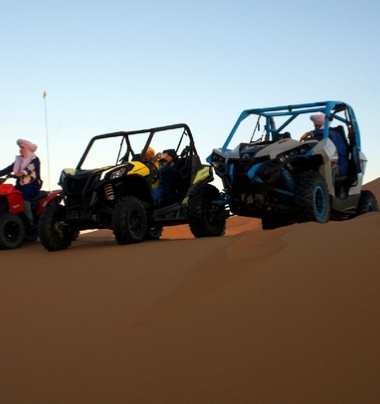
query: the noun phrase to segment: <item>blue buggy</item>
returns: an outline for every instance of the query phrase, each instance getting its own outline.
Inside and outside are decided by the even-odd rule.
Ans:
[[[251,217],[261,218],[263,229],[271,229],[298,222],[313,221],[324,223],[329,221],[347,219],[371,211],[378,211],[378,204],[374,195],[369,191],[362,188],[367,159],[361,148],[360,130],[354,111],[349,104],[339,101],[320,102],[243,110],[222,147],[214,149],[207,160],[214,168],[216,175],[222,179],[223,187],[219,202],[229,214]],[[300,141],[302,135],[312,124],[309,117],[316,114],[323,117],[322,129],[312,131]],[[341,159],[347,169],[339,171],[339,166]],[[234,149],[230,146],[234,140]]]

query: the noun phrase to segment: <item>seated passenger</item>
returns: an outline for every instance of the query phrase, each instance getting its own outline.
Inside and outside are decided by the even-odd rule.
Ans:
[[[336,130],[329,129],[329,134],[328,136],[335,146],[337,150],[338,156],[338,166],[335,172],[335,175],[340,176],[344,176],[348,174],[348,153],[347,146],[340,134]],[[305,134],[301,136],[300,140],[303,141],[309,138],[314,138],[318,140],[321,140],[323,136],[325,120],[325,114],[317,114],[315,115],[311,115],[310,118],[314,124],[314,130],[306,132]]]
[[[179,187],[181,179],[177,162],[178,162],[178,157],[174,149],[170,149],[162,153],[158,153],[157,156],[160,161],[160,185],[162,188],[162,196],[163,200],[167,200],[174,196]]]
[[[147,163],[148,168],[150,168],[152,179],[152,185],[151,183],[153,198],[155,202],[156,206],[159,206],[162,198],[161,191],[159,188],[160,181],[159,180],[159,173],[160,165],[158,161],[158,157],[152,147],[148,147],[147,151],[143,157],[143,162]]]
[[[152,174],[152,193],[154,201],[156,207],[160,207],[163,201],[167,200],[174,196],[180,184],[180,176],[177,164],[178,157],[174,149],[170,149],[160,153],[160,152],[156,154],[153,148],[148,147],[143,160],[156,168],[157,172]]]

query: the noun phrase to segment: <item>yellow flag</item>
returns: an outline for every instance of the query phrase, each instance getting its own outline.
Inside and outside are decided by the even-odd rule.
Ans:
[[[44,90],[43,97],[44,98],[46,98],[47,94],[46,90],[45,92]]]

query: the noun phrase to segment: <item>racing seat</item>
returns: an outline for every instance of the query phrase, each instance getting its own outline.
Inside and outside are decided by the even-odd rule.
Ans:
[[[346,145],[347,149],[348,173],[346,176],[335,176],[335,187],[337,194],[342,192],[343,189],[347,193],[349,188],[357,181],[358,175],[362,170],[360,162],[359,153],[359,149],[356,143],[355,135],[351,126],[349,129],[349,136],[347,140],[344,128],[341,124],[336,127],[332,127],[331,129],[339,133],[344,141]]]

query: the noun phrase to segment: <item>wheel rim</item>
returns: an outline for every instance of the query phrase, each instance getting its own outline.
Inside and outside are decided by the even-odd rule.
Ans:
[[[224,213],[219,206],[213,203],[214,199],[218,199],[218,195],[214,198],[207,201],[205,215],[206,213],[206,219],[207,221],[211,226],[219,224],[221,221],[221,216]]]
[[[20,237],[21,233],[20,227],[18,226],[16,222],[10,221],[4,227],[4,234],[6,238],[6,239],[9,243],[13,243],[17,242]]]
[[[323,216],[326,210],[326,197],[322,187],[319,186],[315,188],[313,198],[314,205],[314,209],[318,217],[319,217]]]
[[[135,236],[139,236],[141,232],[142,228],[142,217],[139,211],[135,210],[133,210],[130,214],[129,220],[129,224],[130,232]]]
[[[65,230],[64,232],[65,227],[65,223],[62,221],[57,221],[54,226],[54,229],[59,240],[63,240],[65,237]]]

